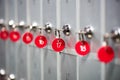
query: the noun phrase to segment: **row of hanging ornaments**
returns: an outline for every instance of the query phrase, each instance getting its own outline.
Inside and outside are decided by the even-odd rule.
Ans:
[[[14,21],[10,20],[12,21],[9,21],[9,27],[12,29],[9,33],[7,30],[4,24],[2,23],[0,24],[1,28],[0,34],[0,38],[4,40],[7,40],[8,38],[9,37],[11,41],[16,42],[20,39],[20,34],[18,30],[16,29],[19,28],[25,28],[30,30],[26,32],[25,32],[22,37],[23,42],[26,44],[30,44],[32,42],[33,38],[33,33],[32,35],[31,30],[39,29],[40,30],[40,34],[36,37],[34,42],[37,47],[40,48],[44,48],[47,44],[47,40],[45,36],[41,34],[41,30],[44,29],[47,33],[51,33],[52,31],[52,25],[49,23],[46,24],[44,28],[39,28],[35,23],[31,26],[26,26],[25,27],[24,22],[22,22],[18,25],[16,25],[15,26]],[[98,58],[101,62],[108,63],[112,61],[114,57],[114,52],[112,48],[108,45],[108,41],[109,37],[113,37],[112,38],[115,42],[119,42],[120,40],[120,30],[115,30],[111,32],[113,33],[109,35],[105,35],[104,38],[104,46],[101,47],[98,51]],[[90,46],[88,42],[84,40],[84,34],[87,38],[91,39],[93,36],[93,28],[92,26],[88,26],[83,30],[82,30],[78,33],[79,37],[79,41],[75,44],[75,49],[78,55],[80,55],[84,56],[88,54],[89,54],[90,50]],[[60,37],[60,31],[64,31],[62,32],[67,36],[69,36],[71,32],[70,29],[70,25],[67,24],[63,26],[62,30],[55,29],[55,32],[56,38],[53,40],[52,45],[53,50],[57,52],[61,52],[65,47],[65,43],[63,39],[61,38]],[[111,35],[113,36],[110,36]]]

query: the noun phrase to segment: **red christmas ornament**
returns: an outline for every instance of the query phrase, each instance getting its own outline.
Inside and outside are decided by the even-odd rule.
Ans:
[[[20,38],[20,33],[17,31],[11,31],[10,34],[10,40],[14,42],[17,42]]]
[[[35,44],[38,48],[42,48],[46,46],[47,44],[47,40],[45,36],[42,36],[40,35],[36,37],[35,40]]]
[[[7,40],[9,35],[9,32],[7,30],[3,29],[2,31],[1,29],[0,36],[2,40]]]
[[[80,41],[76,43],[75,48],[75,49],[78,54],[83,56],[87,55],[90,51],[90,46],[88,42],[84,41]]]
[[[24,33],[23,38],[22,38],[24,43],[27,44],[31,43],[33,39],[33,34],[29,32],[25,32],[27,33]]]
[[[114,56],[114,52],[112,48],[109,46],[105,46],[101,47],[98,51],[98,58],[100,61],[101,62],[108,63],[113,60]]]
[[[63,39],[59,38],[55,38],[57,39],[54,39],[52,43],[52,47],[54,51],[58,52],[62,51],[65,47],[65,43]]]

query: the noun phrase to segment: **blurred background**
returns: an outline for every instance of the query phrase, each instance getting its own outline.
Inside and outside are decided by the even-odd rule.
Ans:
[[[120,28],[120,0],[0,0],[0,80],[120,80]],[[83,37],[81,38],[88,42],[90,46],[90,52],[83,56],[79,54],[75,51],[75,45],[79,40],[79,31],[83,32]],[[60,36],[65,42],[65,47],[63,51],[57,52],[52,48],[52,42],[59,34],[60,30]],[[102,56],[100,57],[98,56],[99,50],[104,44],[102,43],[109,45],[113,49],[114,53],[112,57],[108,55],[107,57]],[[43,48],[38,47],[34,44],[36,36],[40,34],[40,33],[46,37],[47,41],[47,45]],[[25,32],[29,32],[33,34],[33,40],[28,45],[23,41],[23,37]],[[9,35],[10,31],[11,32],[15,30],[20,34],[20,38],[16,41],[12,41]],[[55,31],[59,33],[55,36]],[[104,55],[104,50],[103,52],[99,52]],[[49,29],[53,31],[49,33]],[[110,60],[106,61],[109,57]],[[108,52],[108,54],[113,51]],[[64,28],[67,27],[67,31],[66,28]]]

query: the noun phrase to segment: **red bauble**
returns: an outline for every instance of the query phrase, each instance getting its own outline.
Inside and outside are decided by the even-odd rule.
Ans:
[[[3,40],[7,40],[9,36],[9,32],[6,30],[1,30],[0,35],[1,39]]]
[[[114,57],[114,53],[113,49],[109,46],[105,46],[101,47],[98,51],[98,58],[100,62],[108,63],[112,61]]]
[[[27,33],[24,33],[23,38],[22,38],[24,43],[27,44],[31,43],[33,39],[33,34],[29,32],[25,32]]]
[[[35,44],[38,48],[42,48],[46,46],[47,44],[47,40],[45,36],[42,36],[40,35],[36,37],[35,40]]]
[[[75,46],[75,51],[76,49],[77,54],[84,56],[88,54],[90,51],[90,46],[88,42],[84,41],[81,41],[77,42]]]
[[[62,51],[65,47],[65,43],[63,39],[59,38],[55,38],[57,39],[54,39],[52,43],[52,47],[54,51],[58,52]]]
[[[17,42],[20,38],[20,33],[17,31],[11,31],[10,34],[10,40],[14,42]]]

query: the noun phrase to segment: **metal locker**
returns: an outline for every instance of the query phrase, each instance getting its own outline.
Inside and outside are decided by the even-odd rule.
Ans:
[[[30,54],[29,52],[30,56],[30,63],[29,61],[30,67],[29,65],[30,69],[29,67],[30,71],[29,73],[31,74],[29,76],[31,80],[37,79],[35,80],[41,80],[41,65],[43,65],[41,62],[41,57],[42,55],[40,54],[43,54],[41,49],[37,48],[34,44],[34,40],[33,39],[33,44],[32,42],[29,51],[30,49]],[[42,21],[41,14],[42,16],[41,7],[42,6],[41,3],[42,5],[41,0],[30,0],[29,3],[29,8],[28,6],[30,14],[29,18],[30,24],[38,23],[37,24],[38,26],[36,27],[41,26],[42,26]],[[36,36],[34,38],[39,34],[38,32],[34,32],[34,36]]]
[[[101,39],[102,35],[101,34],[101,24],[100,26],[101,22],[100,21],[101,17],[100,12],[101,14],[101,4],[100,0],[80,0],[80,25],[83,30],[84,28],[85,27],[89,25],[93,26],[94,30],[93,37],[90,41],[91,50],[88,56],[85,60],[80,58],[79,61],[79,79],[82,80],[100,80],[101,74],[100,75],[101,69],[100,70],[101,66],[101,65],[97,60],[97,51],[99,48],[101,44]],[[92,66],[96,66],[95,68]],[[99,36],[100,36],[101,36],[100,38]],[[90,58],[91,57],[93,58]]]
[[[57,61],[56,57],[57,59],[56,53],[50,50],[47,50],[47,48],[44,52],[44,80],[49,80],[47,79],[52,80],[57,80],[57,64],[56,59]]]
[[[120,22],[119,24],[120,19],[119,15],[120,11],[119,6],[120,8],[120,1],[118,0],[106,0],[106,9],[105,7],[106,11],[106,18],[105,16],[106,20],[106,22],[105,26],[106,24],[105,31],[109,33],[113,30],[120,28]],[[120,57],[119,59],[120,52],[119,54],[120,47],[119,49],[119,44],[118,44],[114,42],[113,42],[112,38],[109,44],[110,45],[112,46],[115,52],[115,56],[114,59],[110,64],[106,65],[106,79],[113,80],[119,80],[120,78],[118,75],[120,73],[119,70],[120,69],[119,66],[120,65],[119,62]]]
[[[27,80],[28,76],[27,78],[27,68],[28,70],[27,65],[27,58],[28,60],[27,56],[28,52],[27,54],[28,47],[29,46],[27,46],[22,42],[22,38],[21,37],[20,43],[17,45],[18,47],[16,55],[17,53],[17,59],[16,57],[17,61],[16,59],[17,63],[16,66],[17,64],[16,71],[17,69],[16,79],[21,80]],[[27,23],[27,6],[26,8],[27,1],[25,0],[18,0],[16,1],[17,7],[17,20],[18,18],[17,22],[19,25],[19,22],[24,21],[26,25]],[[21,30],[21,32],[20,30],[21,34],[22,34],[25,32]],[[22,35],[20,36],[22,37]]]
[[[0,68],[2,69],[6,69],[6,58],[5,45],[6,44],[5,41],[1,40],[0,41],[0,50],[1,48],[0,57]],[[5,19],[5,15],[6,17],[5,12],[5,1],[4,0],[0,0],[0,19]]]
[[[76,56],[72,55],[68,55],[63,53],[63,55],[61,52],[61,79],[64,80],[76,80],[76,76],[77,78],[76,74],[77,70],[76,72]]]
[[[44,54],[40,52],[42,51],[38,48],[36,50],[36,47],[30,46],[30,54],[29,52],[30,56],[30,64],[29,62],[30,66],[29,65],[30,69],[30,79],[32,80],[36,79],[37,80],[41,80],[41,54]]]
[[[61,80],[74,80],[78,79],[76,78],[77,76],[76,71],[77,73],[76,68],[76,55],[74,54],[77,54],[73,51],[70,50],[75,48],[74,47],[75,43],[74,43],[76,40],[76,34],[75,34],[78,30],[77,31],[76,19],[76,0],[72,1],[74,0],[61,0],[60,7],[60,12],[61,12],[59,16],[60,16],[60,28],[63,28],[63,26],[68,24],[68,26],[69,24],[71,28],[71,32],[70,36],[66,36],[62,34],[64,33],[60,32],[62,33],[61,38],[62,38],[64,39],[66,44],[65,45],[66,47],[69,51],[69,54],[67,54],[68,52],[66,51],[65,51],[60,55],[61,57]],[[74,30],[75,28],[76,30]],[[65,55],[64,53],[65,52]]]
[[[34,42],[37,35],[39,35],[39,31],[34,30],[33,32],[32,30],[33,36],[33,41],[29,44],[25,44],[22,39],[23,35],[29,29],[19,29],[21,36],[20,40],[19,41],[15,43],[13,42],[9,39],[5,41],[4,42],[1,38],[0,41],[0,69],[5,69],[7,76],[11,75],[9,74],[14,74],[16,78],[16,80],[118,80],[120,79],[119,75],[120,71],[119,72],[120,66],[120,53],[119,55],[120,50],[120,46],[118,43],[114,42],[112,37],[111,36],[112,30],[120,28],[120,23],[119,24],[120,19],[119,14],[120,16],[120,0],[0,0],[0,19],[4,19],[5,20],[5,24],[8,25],[10,19],[14,20],[16,24],[18,24],[22,21],[24,21],[26,26],[32,28],[32,25],[35,21],[38,25],[33,27],[40,27],[37,29],[42,29],[42,34],[47,38],[48,42],[47,46],[43,48],[38,48],[35,44]],[[79,42],[78,38],[80,30],[84,31],[86,26],[92,26],[94,29],[93,34],[93,38],[89,39],[87,37],[83,38],[90,44],[91,49],[89,54],[85,56],[78,55],[76,51],[75,50],[75,45],[78,40]],[[98,51],[101,46],[103,46],[104,34],[106,33],[110,33],[109,37],[109,45],[114,49],[115,55],[114,60],[107,64],[100,62],[98,58]],[[55,34],[55,30],[59,30],[60,32],[60,36],[65,42],[65,48],[63,51],[59,52],[55,52],[52,48],[52,41],[57,37]],[[70,33],[70,35],[65,34],[65,26],[69,27]],[[47,31],[47,27],[51,28],[52,33],[48,32]],[[118,29],[120,35],[120,29],[119,30]]]
[[[16,75],[16,60],[17,46],[18,48],[17,44],[16,44],[10,41],[12,40],[9,39],[7,44],[7,48],[6,52],[7,56],[6,54],[7,60],[6,58],[7,62],[6,60],[7,64],[6,65],[8,66],[6,66],[8,74],[12,74]],[[15,14],[16,16],[15,12],[16,14],[15,9],[15,0],[6,0],[8,1],[7,6],[8,4],[8,13],[9,11],[8,15],[8,19],[7,23],[9,23],[9,21],[14,20],[12,21],[16,21],[16,17]],[[9,25],[8,27],[9,24],[7,24],[8,29],[9,29]],[[16,48],[16,49],[15,50],[15,48]]]

